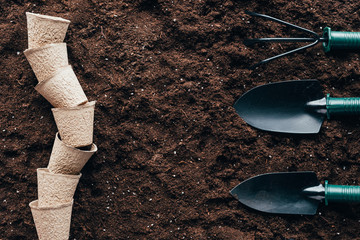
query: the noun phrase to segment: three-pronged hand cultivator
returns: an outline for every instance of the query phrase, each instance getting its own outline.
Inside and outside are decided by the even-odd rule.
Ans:
[[[266,42],[305,42],[309,43],[309,44],[269,58],[265,59],[250,67],[252,69],[253,69],[260,65],[271,61],[303,50],[314,46],[318,44],[318,43],[322,43],[325,52],[329,52],[335,50],[360,50],[360,32],[346,32],[332,31],[330,27],[325,27],[322,36],[310,30],[304,28],[284,21],[267,15],[247,11],[245,12],[251,16],[261,17],[271,21],[276,22],[289,27],[297,30],[304,33],[307,33],[311,36],[306,38],[301,37],[295,38],[264,38],[248,39],[244,40],[244,45],[251,46],[257,43]]]

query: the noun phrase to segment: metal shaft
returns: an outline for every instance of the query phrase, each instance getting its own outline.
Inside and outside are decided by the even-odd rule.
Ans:
[[[325,197],[325,189],[321,183],[320,185],[312,187],[307,188],[303,190],[303,193],[310,198],[318,200],[323,200]]]
[[[317,40],[314,38],[256,38],[254,39],[248,39],[244,40],[244,43],[247,45],[251,45],[256,43],[265,42],[313,42]],[[325,38],[319,38],[319,42],[325,42],[328,40]]]

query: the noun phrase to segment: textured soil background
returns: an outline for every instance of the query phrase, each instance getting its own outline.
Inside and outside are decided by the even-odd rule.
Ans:
[[[339,31],[360,31],[359,13],[360,5],[359,1],[288,1],[284,0],[220,1],[215,0],[169,1],[154,0],[118,1],[65,0],[61,1],[12,1],[0,0],[0,114],[1,153],[0,158],[0,239],[36,239],[36,232],[28,203],[37,198],[36,168],[47,166],[57,128],[48,102],[33,89],[37,81],[23,53],[27,46],[26,11],[62,17],[71,20],[66,39],[70,61],[89,100],[97,100],[95,119],[94,140],[100,150],[86,165],[75,196],[70,239],[330,239],[360,239],[360,205],[332,204],[327,207],[321,205],[316,216],[283,216],[263,214],[246,208],[229,195],[229,190],[245,179],[265,172],[314,170],[322,182],[327,178],[331,184],[360,184],[359,170],[359,117],[333,119],[324,123],[320,133],[312,136],[297,136],[267,133],[249,127],[237,115],[232,107],[238,97],[253,87],[270,82],[295,79],[319,79],[326,92],[335,97],[360,96],[359,53],[325,54],[320,46],[251,71],[246,68],[257,61],[295,47],[287,44],[271,44],[249,49],[242,44],[242,39],[263,36],[294,36],[295,32],[273,23],[247,16],[243,11],[250,10],[271,15],[321,33],[325,25]]]

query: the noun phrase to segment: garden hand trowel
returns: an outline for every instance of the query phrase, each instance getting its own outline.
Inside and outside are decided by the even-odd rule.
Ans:
[[[327,180],[324,185],[320,184],[315,173],[310,171],[305,172],[284,172],[263,174],[251,178],[241,183],[231,190],[230,193],[243,204],[253,209],[267,213],[284,214],[291,214],[312,215],[316,214],[319,203],[324,200],[326,205],[330,202],[360,202],[360,186],[329,185]]]
[[[313,134],[318,133],[325,117],[329,118],[334,114],[360,114],[360,98],[333,98],[328,94],[324,98],[320,84],[317,80],[294,80],[275,83],[271,83],[253,88],[238,99],[234,105],[234,107],[239,116],[243,118],[249,125],[266,131],[301,134]]]

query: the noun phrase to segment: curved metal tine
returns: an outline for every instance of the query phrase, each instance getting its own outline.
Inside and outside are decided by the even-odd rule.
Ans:
[[[249,11],[245,11],[245,13],[251,16],[253,16],[262,17],[275,22],[291,27],[297,29],[297,30],[309,33],[313,35],[317,38],[320,38],[320,36],[316,33],[308,29],[295,25],[279,19],[263,14],[261,14]]]
[[[248,68],[251,70],[252,70],[259,66],[260,65],[264,64],[276,59],[299,51],[304,50],[313,46],[320,42],[319,41],[317,38],[313,43],[306,45],[296,49],[294,49],[290,51],[274,56],[261,61],[256,64],[255,64]]]

